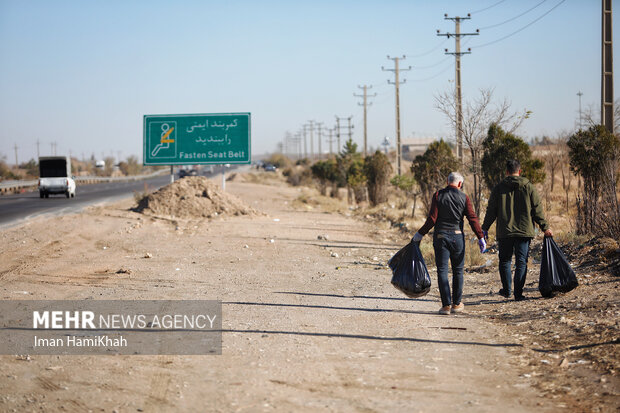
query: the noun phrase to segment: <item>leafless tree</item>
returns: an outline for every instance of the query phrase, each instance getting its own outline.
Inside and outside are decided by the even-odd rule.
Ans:
[[[494,89],[480,89],[479,96],[464,103],[462,111],[461,133],[465,146],[469,150],[470,158],[468,167],[473,176],[474,184],[472,199],[476,214],[480,214],[482,191],[482,175],[480,162],[483,154],[483,142],[487,135],[488,128],[492,123],[496,123],[508,132],[513,133],[531,113],[530,111],[515,112],[511,111],[511,103],[506,99],[496,104],[493,100]],[[456,103],[453,91],[447,91],[435,96],[435,107],[445,115],[450,126],[456,130]]]

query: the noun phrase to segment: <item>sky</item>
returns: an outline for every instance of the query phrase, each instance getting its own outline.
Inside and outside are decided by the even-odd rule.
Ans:
[[[454,32],[454,23],[443,16],[472,16],[461,23],[461,32],[481,31],[478,36],[463,37],[462,44],[472,52],[462,57],[462,86],[464,103],[476,97],[481,89],[493,89],[496,102],[507,98],[515,111],[533,111],[517,133],[527,139],[574,130],[578,118],[579,90],[583,93],[581,106],[600,110],[601,0],[360,0],[264,1],[58,0],[0,0],[0,155],[13,164],[17,145],[19,163],[37,156],[37,140],[40,156],[51,155],[51,142],[57,142],[57,154],[91,157],[136,155],[141,159],[144,114],[176,114],[250,112],[252,117],[252,153],[259,154],[275,151],[287,132],[297,133],[310,119],[332,128],[336,117],[353,116],[354,140],[361,146],[363,139],[363,112],[358,85],[373,85],[368,93],[377,93],[368,109],[368,144],[376,149],[386,136],[395,141],[395,88],[387,82],[393,79],[393,61],[386,58],[405,55],[401,71],[400,108],[402,138],[453,138],[453,128],[435,107],[435,96],[454,87],[454,58],[443,51],[454,51],[454,38],[438,37],[436,32]]]

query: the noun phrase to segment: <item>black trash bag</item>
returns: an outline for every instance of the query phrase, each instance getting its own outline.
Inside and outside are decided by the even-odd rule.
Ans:
[[[431,279],[418,244],[412,241],[396,253],[388,262],[393,274],[391,282],[394,286],[408,296],[412,298],[420,297],[427,294],[430,290],[431,284]]]
[[[561,250],[555,242],[552,237],[545,237],[543,247],[539,283],[539,291],[543,297],[550,297],[557,292],[567,292],[572,290],[578,286],[578,282],[575,273],[566,259]]]

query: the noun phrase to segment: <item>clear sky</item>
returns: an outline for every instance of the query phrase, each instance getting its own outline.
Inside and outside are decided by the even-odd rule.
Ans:
[[[436,36],[436,30],[454,32],[454,22],[443,19],[444,13],[463,16],[472,12],[471,20],[462,22],[462,32],[480,31],[480,35],[462,40],[473,53],[462,58],[463,99],[475,97],[479,88],[494,88],[496,99],[511,99],[514,110],[526,108],[534,113],[518,132],[527,138],[574,129],[578,114],[578,91],[583,91],[583,107],[600,105],[601,0],[436,0],[188,1],[0,0],[0,152],[12,164],[17,143],[20,162],[36,156],[36,143],[39,139],[41,156],[50,154],[50,142],[57,142],[58,154],[87,155],[141,155],[143,114],[241,112],[252,112],[252,147],[254,155],[274,150],[286,131],[297,132],[310,118],[332,128],[336,116],[353,116],[355,140],[361,144],[363,127],[358,85],[372,85],[377,94],[368,113],[369,144],[376,147],[385,136],[395,137],[394,87],[386,82],[394,75],[380,69],[394,67],[388,56],[408,55],[401,65],[414,67],[400,75],[408,81],[401,88],[401,128],[403,137],[452,136],[444,116],[434,108],[434,96],[453,87],[454,57],[444,55],[444,47],[453,50],[455,41]],[[504,40],[485,46],[531,23],[558,4],[557,8],[524,30]]]

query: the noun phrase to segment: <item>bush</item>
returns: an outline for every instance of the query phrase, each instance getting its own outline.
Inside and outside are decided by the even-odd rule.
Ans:
[[[387,193],[389,181],[389,177],[392,172],[392,167],[386,155],[377,150],[373,155],[366,157],[364,164],[364,172],[367,179],[367,184],[369,200],[373,206],[387,201]]]
[[[310,169],[313,177],[318,181],[319,185],[319,190],[322,195],[326,195],[327,188],[327,184],[331,182],[336,182],[338,179],[338,166],[335,160],[330,159],[325,161],[319,161],[312,165]]]
[[[525,141],[511,133],[506,132],[496,124],[492,124],[489,128],[487,136],[483,142],[484,152],[481,162],[483,177],[488,188],[490,190],[502,181],[505,176],[506,170],[506,162],[511,159],[517,159],[521,163],[522,169],[522,175],[527,178],[533,183],[543,183],[545,178],[544,161],[533,158],[531,150],[529,146]]]
[[[416,156],[411,167],[415,180],[419,183],[423,204],[427,211],[430,210],[430,206],[433,194],[445,185],[449,173],[457,169],[459,164],[450,147],[445,141],[441,140],[430,144],[424,154]]]
[[[620,141],[618,137],[610,133],[602,125],[595,125],[586,130],[580,130],[569,138],[568,143],[571,170],[583,178],[583,185],[582,192],[577,201],[578,212],[577,219],[577,228],[578,234],[590,234],[609,236],[616,239],[620,238],[620,207],[617,197],[618,173],[620,157]]]
[[[282,154],[273,154],[264,162],[267,164],[271,164],[275,166],[280,169],[292,166],[293,164],[291,160],[289,158]]]

